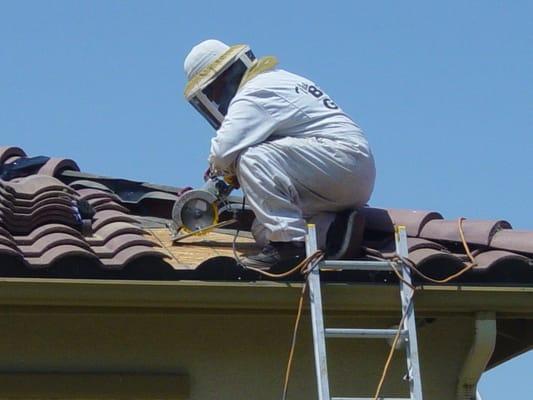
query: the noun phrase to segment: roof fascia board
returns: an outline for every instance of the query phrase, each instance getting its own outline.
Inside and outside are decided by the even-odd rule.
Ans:
[[[190,309],[251,311],[294,311],[302,283],[258,282],[217,282],[183,281],[82,280],[29,278],[0,278],[0,305],[21,306],[69,306],[82,307]],[[418,315],[441,313],[469,313],[483,311],[498,312],[498,318],[533,318],[533,287],[493,287],[455,286],[425,286],[416,295],[415,302]],[[385,285],[331,283],[324,285],[325,309],[331,312],[344,312],[348,311],[397,313],[399,309],[399,296],[397,286]]]

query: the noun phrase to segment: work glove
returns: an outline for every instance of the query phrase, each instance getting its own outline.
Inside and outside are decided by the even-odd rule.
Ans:
[[[240,185],[236,176],[237,175],[231,174],[226,174],[224,175],[223,175],[223,179],[227,184],[231,185],[236,189],[240,188]],[[205,171],[203,176],[204,182],[205,182],[212,178],[216,176],[222,175],[222,174],[218,174],[209,166],[206,171]]]
[[[238,189],[240,188],[240,184],[238,180],[236,175],[225,175],[224,178],[223,178],[226,183],[232,186],[236,189]]]

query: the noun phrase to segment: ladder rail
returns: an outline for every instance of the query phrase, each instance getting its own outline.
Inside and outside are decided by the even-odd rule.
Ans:
[[[408,337],[405,348],[406,353],[408,376],[411,397],[415,400],[422,400],[422,389],[420,371],[418,347],[417,331],[414,310],[414,305],[413,300],[414,292],[413,288],[409,286],[412,283],[410,267],[403,261],[401,261],[401,270],[403,281],[400,279],[400,293],[402,304],[402,315],[406,315],[403,328],[408,331]],[[403,226],[398,226],[395,233],[396,246],[396,250],[400,257],[408,257],[408,252],[406,228]]]
[[[345,260],[326,260],[317,262],[312,267],[308,279],[313,338],[318,395],[318,400],[372,400],[372,397],[330,397],[330,392],[327,365],[326,338],[363,338],[367,339],[384,338],[390,338],[396,334],[397,329],[360,329],[338,328],[325,328],[324,321],[320,277],[320,270],[349,270],[372,271],[392,271],[395,262],[389,261]],[[414,290],[411,286],[411,272],[409,266],[401,260],[399,264],[404,281],[400,281],[400,290],[401,308],[403,323],[401,327],[400,338],[405,344],[410,398],[379,397],[380,400],[423,400],[419,361],[417,333],[413,301]],[[401,258],[408,256],[407,237],[405,227],[398,226],[395,233],[396,250]],[[308,225],[308,233],[306,237],[306,252],[309,257],[317,250],[316,229],[314,225]]]
[[[321,289],[320,280],[320,268],[315,263],[311,268],[308,278],[310,304],[312,323],[314,352],[315,356],[315,369],[317,377],[318,400],[330,400],[329,384],[327,366],[325,335]],[[316,230],[315,225],[308,225],[308,233],[306,243],[306,250],[307,256],[312,255],[317,249]]]

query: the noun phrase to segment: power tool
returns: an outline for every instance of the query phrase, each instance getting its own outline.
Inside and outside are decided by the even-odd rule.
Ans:
[[[190,190],[182,194],[175,203],[173,207],[172,214],[173,226],[170,228],[173,232],[172,240],[175,242],[187,237],[194,235],[202,235],[207,233],[214,229],[234,223],[235,219],[219,222],[219,216],[223,211],[227,211],[231,206],[228,200],[228,196],[235,187],[232,183],[227,183],[223,178],[216,176],[208,178],[202,188]]]

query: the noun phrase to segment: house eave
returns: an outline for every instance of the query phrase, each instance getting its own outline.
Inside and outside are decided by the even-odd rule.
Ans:
[[[168,312],[187,309],[199,312],[212,312],[219,309],[228,312],[293,312],[303,283],[259,282],[168,281],[110,280],[21,278],[1,278],[0,283],[0,306],[67,307],[96,307],[104,309],[120,308],[153,311],[157,309]],[[436,315],[444,313],[465,314],[482,311],[496,312],[499,318],[533,318],[533,287],[497,286],[440,285],[436,286],[422,286],[415,296],[417,315]],[[324,288],[325,307],[330,312],[388,313],[397,314],[399,309],[398,286],[360,283],[325,283]]]

